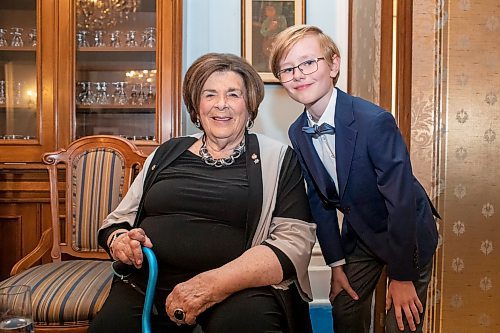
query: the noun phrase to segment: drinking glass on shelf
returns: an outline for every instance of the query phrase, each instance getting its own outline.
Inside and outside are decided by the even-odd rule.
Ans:
[[[123,105],[127,104],[128,101],[127,96],[125,90],[126,82],[121,81],[119,82],[114,82],[113,84],[115,87],[115,91],[113,95],[114,103],[118,104]]]
[[[82,47],[83,45],[83,36],[81,32],[80,31],[76,33],[76,43],[77,47]]]
[[[83,105],[91,105],[95,103],[95,98],[94,94],[91,89],[91,84],[93,83],[86,81],[88,82],[78,82],[82,89],[78,96],[78,101]]]
[[[137,84],[132,84],[130,96],[129,100],[129,104],[134,105],[138,104],[137,103],[138,95],[137,87]]]
[[[16,82],[14,88],[14,104],[18,105],[21,104],[22,100],[22,86],[21,82]]]
[[[87,38],[88,34],[88,31],[84,30],[81,30],[77,32],[77,46],[80,47],[88,47],[90,46]]]
[[[141,44],[145,47],[149,47],[154,48],[156,44],[156,29],[153,27],[148,27],[144,30],[143,35],[143,44]]]
[[[17,27],[13,27],[10,29],[14,30],[10,33],[13,35],[11,42],[11,46],[16,47],[22,47],[24,44],[22,38],[22,36],[23,28]]]
[[[32,47],[36,47],[37,43],[37,31],[34,27],[28,35],[29,37],[30,44]]]
[[[104,36],[106,33],[105,31],[101,30],[97,30],[95,31],[94,32],[94,46],[97,47],[105,47],[106,45],[104,41]]]
[[[146,96],[146,104],[153,104],[155,103],[155,99],[156,95],[154,91],[154,86],[152,83],[148,83],[148,90]]]
[[[96,87],[96,104],[108,104],[109,102],[109,95],[107,92],[107,82],[97,82],[95,83]]]
[[[139,85],[139,89],[138,93],[137,102],[138,105],[142,105],[146,103],[146,95],[144,90],[144,86],[141,82]]]
[[[136,39],[136,31],[132,30],[129,30],[126,36],[126,46],[131,47],[135,47],[139,46],[139,45]]]
[[[112,32],[110,38],[110,46],[113,47],[121,47],[121,43],[120,38],[121,31],[117,30],[116,30]]]
[[[0,83],[0,105],[2,105],[6,103],[6,95],[5,84],[5,80],[1,80]]]
[[[0,28],[0,47],[8,46],[8,43],[5,37],[7,30],[2,28]]]
[[[25,285],[13,285],[6,287],[0,288],[0,332],[14,332],[33,333],[34,329],[32,311],[31,288]]]

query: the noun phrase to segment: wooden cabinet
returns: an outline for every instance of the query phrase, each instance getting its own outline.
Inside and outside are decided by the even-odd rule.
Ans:
[[[180,96],[182,36],[182,0],[128,0],[138,6],[133,10],[123,15],[128,18],[118,20],[115,25],[104,24],[100,25],[92,23],[94,19],[82,18],[81,6],[89,1],[60,1],[58,8],[59,26],[57,38],[61,41],[57,56],[59,59],[57,103],[58,107],[69,111],[60,114],[58,123],[64,131],[59,132],[58,141],[62,147],[78,137],[95,134],[106,134],[121,135],[131,139],[146,151],[150,151],[159,143],[179,134],[180,122]],[[102,95],[107,95],[103,102]]]
[[[56,49],[55,22],[53,13],[55,6],[54,0],[41,1],[29,0],[0,1],[0,27],[4,32],[3,36],[6,45],[0,47],[0,162],[39,162],[41,154],[45,151],[55,148],[55,124],[54,85],[55,79],[54,53]],[[36,33],[36,37],[30,37],[33,28]],[[5,97],[5,102],[1,103],[2,97]],[[32,43],[36,39],[36,46]]]
[[[38,163],[43,152],[64,148],[72,141],[82,136],[97,134],[109,134],[125,136],[149,152],[159,143],[179,134],[180,122],[180,96],[182,37],[182,0],[5,0],[0,2],[0,162],[15,162]],[[86,6],[104,6],[111,3],[130,3],[134,7],[123,13],[115,13],[111,18],[94,10],[91,16]],[[14,43],[16,39],[23,44]]]
[[[48,178],[46,169],[41,163],[41,154],[63,148],[79,137],[96,134],[120,135],[131,140],[146,153],[151,152],[158,144],[178,135],[180,130],[182,35],[182,0],[1,0],[0,5],[0,243],[6,245],[0,247],[0,266],[0,279],[10,268],[11,264],[33,249],[40,234],[47,226]],[[6,236],[15,244],[22,244],[14,250],[8,251]],[[118,5],[110,11],[104,9],[111,5]],[[38,179],[34,184],[32,175]]]

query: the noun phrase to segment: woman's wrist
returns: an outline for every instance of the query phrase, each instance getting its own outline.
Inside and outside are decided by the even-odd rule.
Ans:
[[[128,230],[126,229],[117,229],[119,230],[115,230],[112,234],[109,235],[107,242],[108,249],[109,249],[112,254],[112,247],[117,238],[123,234],[128,233]]]

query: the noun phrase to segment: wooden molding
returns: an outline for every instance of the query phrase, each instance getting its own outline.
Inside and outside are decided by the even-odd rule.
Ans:
[[[381,40],[380,51],[380,75],[379,98],[379,105],[384,109],[390,112],[392,108],[392,73],[393,59],[392,55],[393,49],[393,0],[381,0],[381,35],[380,42]]]
[[[412,18],[413,4],[411,0],[399,0],[397,6],[397,28],[396,41],[397,45],[396,54],[396,92],[395,115],[398,125],[408,149],[410,151],[411,127],[411,91],[412,69]]]

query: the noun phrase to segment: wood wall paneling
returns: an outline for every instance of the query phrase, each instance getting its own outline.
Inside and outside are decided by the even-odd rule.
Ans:
[[[34,249],[43,231],[50,227],[50,216],[48,174],[46,169],[43,165],[33,164],[20,164],[12,165],[0,164],[0,280],[8,276],[14,263]],[[42,262],[47,262],[51,259],[47,255]]]
[[[7,214],[8,209],[4,205],[0,205],[0,233],[3,237],[0,243],[0,281],[8,277],[10,272],[10,268],[14,265],[16,261],[22,257],[22,215],[13,215]]]

